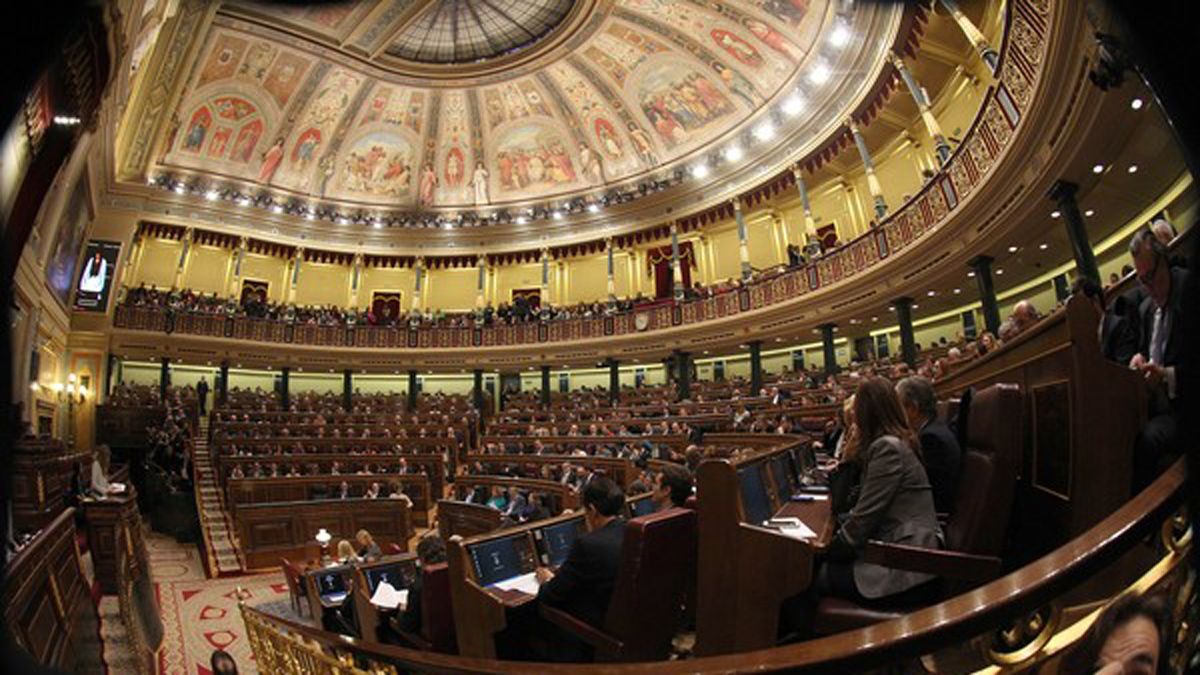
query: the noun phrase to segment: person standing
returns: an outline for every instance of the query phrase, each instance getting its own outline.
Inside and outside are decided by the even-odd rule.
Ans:
[[[199,412],[201,416],[206,415],[207,399],[209,391],[209,386],[204,377],[202,376],[196,388],[199,404]]]

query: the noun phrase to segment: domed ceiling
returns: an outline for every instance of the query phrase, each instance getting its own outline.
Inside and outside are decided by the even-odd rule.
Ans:
[[[214,17],[186,83],[152,171],[206,176],[212,185],[269,191],[289,199],[399,212],[482,210],[596,195],[612,185],[662,177],[701,164],[745,179],[782,166],[770,152],[799,150],[823,140],[860,104],[897,34],[904,3],[854,3],[809,0],[376,0],[303,7],[228,2]],[[727,162],[734,144],[740,161]]]

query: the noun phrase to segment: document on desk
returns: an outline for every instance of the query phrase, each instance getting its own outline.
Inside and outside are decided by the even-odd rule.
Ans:
[[[539,589],[539,585],[535,573],[531,572],[502,581],[495,583],[494,587],[501,590],[509,591],[516,590],[531,595],[537,595]]]
[[[389,582],[380,582],[377,587],[375,592],[370,599],[370,604],[387,609],[395,609],[407,605],[408,589],[397,590]]]
[[[815,539],[817,534],[801,522],[797,525],[783,526],[778,528],[779,532],[783,535],[798,539],[804,540]]]

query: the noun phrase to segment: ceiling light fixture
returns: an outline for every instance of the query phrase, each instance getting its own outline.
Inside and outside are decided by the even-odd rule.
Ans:
[[[1144,103],[1142,99],[1135,97],[1130,103],[1132,110],[1139,110],[1143,107]]]
[[[81,122],[81,118],[73,116],[62,115],[60,116],[54,116],[53,121],[56,125],[65,126],[78,126]]]
[[[1045,251],[1043,250],[1047,250],[1049,244],[1043,243],[1039,245],[1039,249]]]
[[[725,148],[724,155],[726,160],[732,162],[740,161],[744,155],[743,151],[740,145],[735,144]]]
[[[961,289],[959,288],[954,288],[953,290],[953,294],[957,294],[956,295],[961,293]]]
[[[807,77],[810,83],[818,85],[823,84],[830,79],[831,73],[829,66],[823,62],[819,62],[810,70]]]
[[[1094,215],[1095,211],[1091,209],[1089,209],[1084,212],[1084,216],[1090,217]]]
[[[975,277],[975,272],[973,271],[968,271],[967,275],[970,279],[971,278]]]
[[[210,201],[215,201],[219,196],[219,192],[215,190],[210,190],[205,193],[205,198]]]
[[[1097,164],[1093,166],[1092,170],[1094,174],[1100,174],[1104,172],[1105,166],[1102,164]]]
[[[594,202],[587,205],[587,210],[591,213],[598,213],[600,210],[600,205]]]
[[[1129,174],[1136,173],[1138,170],[1138,166],[1135,164],[1129,166],[1128,171]]]
[[[1003,275],[1004,271],[1003,268],[999,268],[994,272],[998,275]]]
[[[927,292],[927,296],[932,297],[936,295],[936,291],[934,290],[930,290]]]
[[[849,28],[844,21],[837,21],[829,36],[829,43],[835,47],[841,47],[846,45],[849,41],[851,37],[851,33]]]
[[[1016,253],[1019,249],[1016,245],[1012,245],[1008,247],[1008,252],[1011,253]]]
[[[797,93],[793,93],[785,99],[782,105],[782,111],[789,116],[794,116],[799,114],[804,110],[805,104],[804,99]]]
[[[552,211],[552,217],[556,220],[561,220],[563,219],[563,215],[561,211],[556,209],[557,210]]]
[[[1053,219],[1058,219],[1061,215],[1060,211],[1055,210],[1050,213],[1050,217]]]
[[[701,179],[707,177],[709,174],[709,169],[708,165],[704,163],[694,165],[691,169],[691,174],[694,178]]]
[[[775,135],[775,126],[769,121],[764,121],[755,128],[753,133],[756,139],[763,141],[770,141]]]

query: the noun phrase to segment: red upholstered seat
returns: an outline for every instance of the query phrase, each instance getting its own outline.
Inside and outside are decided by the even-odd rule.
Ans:
[[[647,661],[664,660],[669,656],[671,641],[681,622],[687,577],[679,572],[696,554],[696,511],[682,508],[672,508],[630,520],[627,525],[623,544],[621,565],[603,628],[595,628],[564,612],[542,605],[541,610],[544,616],[593,646],[597,661]]]
[[[970,401],[968,428],[955,507],[944,529],[946,550],[937,551],[868,543],[864,556],[868,561],[890,567],[927,572],[943,578],[943,595],[950,597],[993,578],[1000,572],[1000,558],[1011,510],[1022,445],[1023,396],[1017,384],[995,384],[975,395]],[[824,598],[819,602],[812,630],[822,635],[855,629],[902,615],[918,608],[909,606],[889,606],[865,607],[844,599]]]

